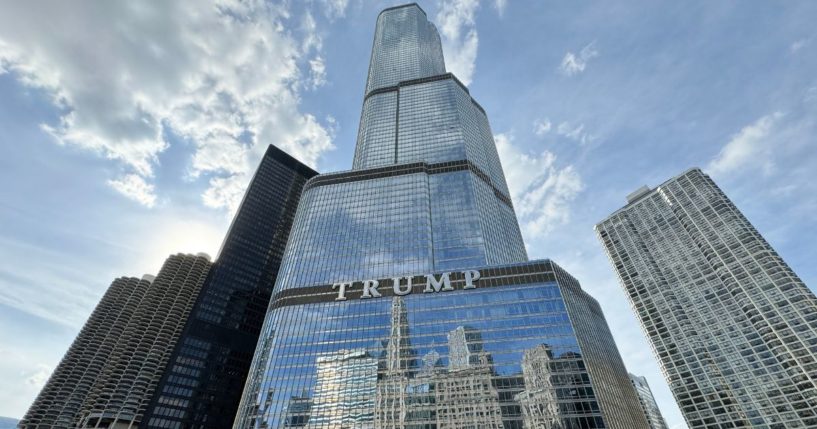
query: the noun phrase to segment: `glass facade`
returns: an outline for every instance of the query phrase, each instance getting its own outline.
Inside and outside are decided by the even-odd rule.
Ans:
[[[644,188],[628,196],[629,204],[596,226],[597,232],[653,348],[673,393],[690,428],[750,427],[755,428],[812,428],[817,426],[817,298],[710,178],[698,169],[692,169],[651,190]]]
[[[146,411],[142,427],[157,428],[209,428],[218,429],[229,427],[233,421],[264,318],[265,313],[304,184],[317,173],[274,146],[269,146],[250,184],[223,243],[219,256],[204,285],[170,359],[164,369],[161,379]]]
[[[281,289],[348,280],[516,262],[526,259],[514,213],[509,203],[497,197],[494,189],[476,168],[466,162],[454,162],[429,165],[420,163],[401,165],[366,171],[323,175],[307,184],[295,221],[286,253],[277,287]]]
[[[630,379],[634,386],[638,395],[640,403],[650,425],[650,429],[669,429],[660,411],[645,377],[629,374]]]
[[[383,10],[378,17],[375,31],[374,40],[366,87],[366,93],[382,88],[392,86],[404,81],[438,75],[445,73],[445,67],[439,34],[434,26],[427,20],[425,12],[419,7],[397,6]]]
[[[312,428],[568,428],[645,427],[628,406],[639,407],[633,390],[622,390],[605,405],[591,380],[624,371],[616,348],[578,337],[573,324],[591,325],[609,335],[606,323],[599,325],[593,313],[598,304],[578,287],[578,283],[547,260],[497,268],[482,268],[474,289],[464,289],[464,275],[455,272],[450,277],[452,291],[424,292],[430,285],[425,277],[412,277],[411,294],[397,295],[391,279],[380,279],[380,298],[361,299],[362,290],[353,286],[345,295],[348,300],[336,301],[338,294],[329,284],[276,292],[272,299],[268,320],[234,427],[249,428],[305,427]],[[606,423],[602,408],[607,404],[609,415],[619,411],[619,425]],[[408,290],[407,280],[401,280],[400,289]]]
[[[578,286],[578,282],[549,261],[527,262],[527,256],[486,114],[457,79],[445,71],[438,33],[416,4],[385,9],[378,18],[352,171],[318,175],[305,185],[233,428],[553,428],[647,428],[636,397],[598,304]]]

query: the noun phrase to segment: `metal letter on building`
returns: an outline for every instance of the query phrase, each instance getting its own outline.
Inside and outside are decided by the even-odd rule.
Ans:
[[[474,281],[478,280],[481,276],[479,271],[473,270],[464,271],[465,279],[466,283],[463,289],[475,289],[476,287]]]
[[[427,283],[425,289],[422,291],[425,293],[430,293],[444,291],[453,291],[454,289],[451,285],[449,271],[441,274],[440,280],[437,280],[435,274],[430,274],[426,275]]]
[[[339,288],[338,297],[334,300],[339,301],[344,301],[347,299],[345,295],[346,289],[347,287],[351,288],[351,283],[336,283],[332,285],[332,289],[334,290]]]
[[[393,290],[395,295],[402,296],[410,294],[412,290],[412,279],[411,275],[406,277],[407,283],[405,288],[401,288],[400,281],[402,277],[396,277],[392,279],[393,283]]]
[[[361,298],[365,298],[380,297],[382,296],[377,289],[379,285],[379,280],[367,280],[363,282],[363,292]]]

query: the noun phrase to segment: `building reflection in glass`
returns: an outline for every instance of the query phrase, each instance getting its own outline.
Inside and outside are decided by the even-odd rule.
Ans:
[[[424,354],[421,368],[414,368],[415,360],[408,336],[408,316],[403,298],[395,297],[392,302],[390,337],[386,343],[385,360],[381,365],[384,369],[378,382],[377,409],[377,428],[483,428],[490,429],[503,427],[498,393],[492,382],[493,374],[490,355],[484,351],[480,332],[474,328],[459,326],[448,333],[448,368],[442,366],[440,354],[434,349]]]
[[[498,392],[492,381],[494,374],[491,355],[484,350],[482,336],[479,330],[469,326],[459,326],[448,333],[449,363],[447,372],[439,374],[437,382],[438,428],[503,428]]]
[[[525,389],[514,398],[520,403],[525,427],[559,429],[565,428],[563,421],[566,416],[599,413],[598,406],[594,401],[586,401],[595,397],[580,353],[568,352],[558,357],[554,356],[552,349],[548,344],[541,344],[533,348],[526,350],[523,356],[522,367]]]
[[[317,374],[310,418],[305,427],[310,428],[344,429],[349,428],[374,428],[372,417],[375,393],[377,386],[377,359],[371,356],[363,348],[353,350],[341,350],[316,357]]]
[[[408,415],[409,401],[409,394],[412,390],[409,386],[414,362],[413,357],[414,353],[409,340],[409,325],[406,305],[402,297],[393,297],[390,315],[389,336],[383,342],[385,350],[381,353],[380,366],[381,370],[377,382],[377,394],[375,414],[378,428],[403,428]]]
[[[287,301],[283,298],[271,307],[268,317],[277,329],[269,331],[267,343],[259,348],[254,375],[244,392],[249,392],[234,428],[281,428],[286,427],[327,428],[424,429],[463,428],[508,429],[531,428],[642,428],[638,424],[610,425],[607,416],[626,415],[622,402],[604,402],[597,390],[602,388],[610,397],[626,398],[625,392],[606,380],[604,371],[613,371],[611,351],[577,335],[576,326],[588,328],[592,307],[576,302],[580,289],[569,291],[540,263],[529,263],[506,269],[485,269],[478,289],[426,294],[422,292],[401,296],[335,301],[336,293]]]
[[[554,360],[551,347],[544,343],[531,349],[526,350],[523,357],[522,366],[524,378],[525,390],[514,398],[520,402],[525,424],[528,427],[536,427],[561,429],[558,403],[557,401],[552,364]]]
[[[287,407],[286,416],[284,424],[284,427],[305,427],[311,417],[312,401],[309,397],[303,396],[292,396]]]

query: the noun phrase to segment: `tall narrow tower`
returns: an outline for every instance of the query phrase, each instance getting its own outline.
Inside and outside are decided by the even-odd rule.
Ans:
[[[817,298],[709,177],[698,169],[691,169],[653,189],[643,187],[628,197],[628,204],[597,225],[596,229],[620,280],[661,364],[664,374],[690,428],[731,427],[790,428],[817,427]]]
[[[287,252],[292,255],[282,265],[279,288],[458,268],[527,261],[527,257],[487,117],[465,87],[452,74],[446,73],[438,33],[418,6],[410,5],[383,10],[378,19],[352,171],[322,175],[307,183]]]
[[[378,17],[352,171],[315,176],[305,185],[235,423],[234,428],[280,428],[291,422],[314,428],[523,427],[526,421],[518,397],[525,389],[522,363],[526,350],[549,344],[554,374],[553,395],[539,395],[535,398],[559,398],[552,418],[563,427],[640,429],[647,427],[636,396],[597,303],[568,275],[549,260],[529,263],[487,117],[464,85],[445,69],[439,35],[420,7],[412,4],[385,9]],[[367,411],[363,401],[349,402],[354,390],[369,391],[374,380],[376,397]],[[366,371],[340,371],[341,366],[370,368],[369,356],[377,359],[377,378]],[[349,392],[327,395],[329,387],[349,386]],[[526,404],[534,411],[546,406],[533,399]]]

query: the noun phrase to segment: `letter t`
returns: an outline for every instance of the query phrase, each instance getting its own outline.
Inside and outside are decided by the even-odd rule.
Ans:
[[[351,283],[337,283],[332,285],[332,289],[334,290],[339,288],[339,290],[338,297],[334,300],[339,301],[343,301],[347,299],[345,296],[346,289],[347,287],[351,288]]]

